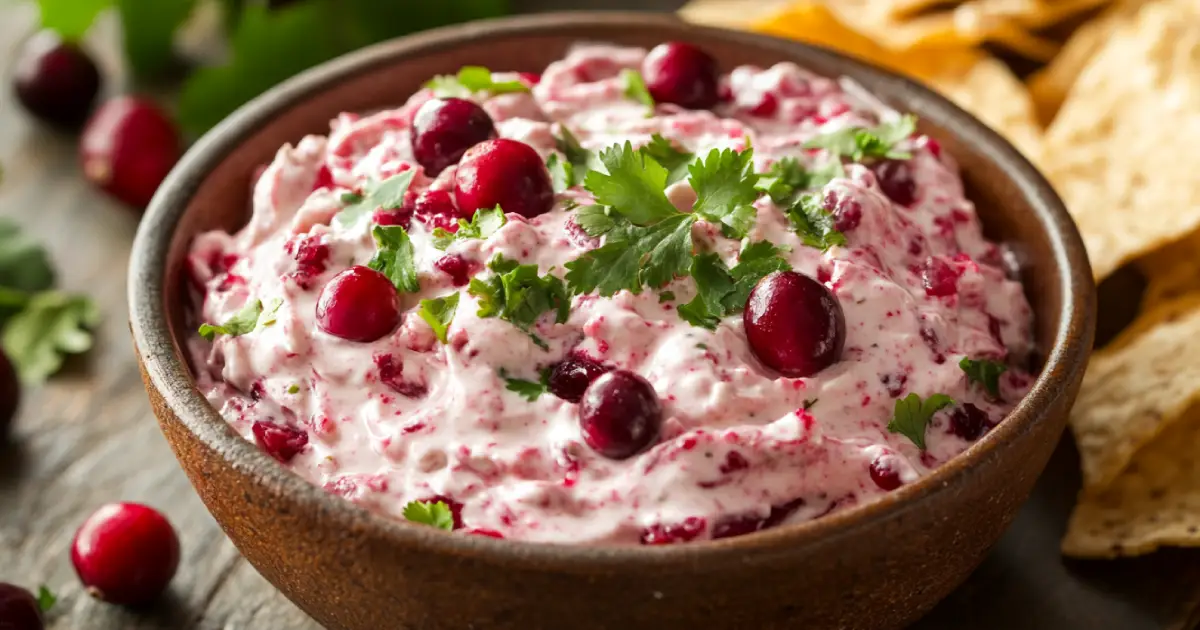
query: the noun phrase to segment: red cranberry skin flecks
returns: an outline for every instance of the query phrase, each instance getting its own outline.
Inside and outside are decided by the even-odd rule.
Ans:
[[[468,215],[479,209],[489,209],[499,206],[506,212],[519,214],[530,219],[550,211],[554,202],[553,188],[549,174],[540,155],[530,146],[521,142],[502,138],[477,144],[466,152],[458,166],[455,178],[455,198],[457,206]]]
[[[959,360],[1024,355],[1031,349],[1031,312],[1020,285],[1008,277],[964,193],[952,153],[935,153],[924,135],[902,143],[911,159],[885,167],[871,161],[843,163],[845,175],[811,191],[846,240],[825,250],[804,244],[781,207],[764,195],[755,202],[756,218],[744,242],[701,219],[690,230],[695,251],[715,254],[731,269],[740,264],[746,244],[770,240],[805,289],[790,308],[728,314],[711,330],[685,322],[678,309],[698,295],[690,276],[632,293],[573,295],[565,323],[547,313],[526,331],[498,317],[480,317],[479,283],[495,278],[487,263],[499,256],[562,278],[568,263],[607,241],[584,233],[575,219],[593,196],[581,185],[552,195],[545,168],[564,126],[593,152],[628,140],[637,148],[658,133],[679,149],[703,156],[711,149],[753,147],[757,173],[790,156],[811,172],[826,156],[803,145],[820,133],[875,124],[889,114],[847,92],[841,83],[790,64],[735,68],[714,78],[724,97],[700,110],[662,101],[653,113],[625,94],[624,70],[644,70],[649,50],[588,44],[546,68],[526,92],[471,96],[491,120],[497,137],[483,140],[435,176],[425,171],[413,150],[413,120],[432,95],[424,89],[393,109],[335,117],[328,136],[310,136],[281,148],[255,187],[251,217],[241,232],[198,235],[187,258],[199,321],[225,322],[252,300],[282,303],[271,319],[243,335],[187,340],[200,388],[236,432],[299,476],[367,509],[400,520],[407,502],[443,498],[456,514],[457,535],[572,544],[676,544],[745,535],[869,503],[927,475],[980,439],[1019,402],[1031,379],[1012,364],[998,400],[966,381]],[[361,305],[331,310],[327,294],[344,274],[359,275],[378,250],[370,230],[384,223],[404,226],[411,240],[420,290],[401,294],[379,275],[360,292]],[[897,398],[946,394],[956,401],[926,431],[926,451],[886,428]],[[336,220],[344,196],[411,169],[411,186],[391,207],[348,225]],[[436,228],[459,233],[458,220],[500,203],[507,222],[486,238],[433,239]],[[420,302],[454,295],[459,302],[443,343],[421,313]],[[619,381],[649,383],[623,412],[598,395]],[[685,212],[696,197],[685,179],[667,189],[668,200]],[[927,293],[923,272],[930,258],[944,264],[949,280]],[[954,416],[969,403],[982,413]],[[500,81],[519,79],[494,67]]]
[[[43,630],[44,622],[37,601],[32,594],[26,589],[16,585],[0,582],[0,630]]]
[[[31,114],[52,125],[67,129],[76,128],[85,121],[102,84],[100,71],[89,55],[76,44],[63,41],[54,31],[44,30],[33,35],[23,43],[13,68],[12,78],[17,99]]]
[[[359,342],[372,342],[390,333],[398,325],[400,317],[400,306],[399,297],[391,281],[381,273],[364,266],[354,266],[334,277],[323,289],[316,307],[316,321],[324,332],[347,340]]]
[[[646,57],[641,69],[643,78],[648,90],[656,102],[673,104],[690,109],[709,109],[718,102],[718,86],[717,63],[709,54],[694,45],[683,42],[668,42],[654,47]],[[774,112],[766,113],[759,111],[764,116]]]
[[[146,206],[181,154],[181,144],[177,129],[165,112],[152,102],[143,98],[123,96],[108,101],[99,108],[85,126],[80,141],[80,163],[85,178],[113,197],[137,209],[142,209]]]
[[[413,121],[412,142],[412,151],[415,158],[424,168],[427,175],[435,176],[447,167],[457,162],[469,148],[481,142],[495,137],[495,127],[487,112],[473,102],[458,98],[433,98],[418,109]]]
[[[98,599],[114,604],[134,606],[148,603],[160,596],[176,573],[180,556],[180,546],[175,530],[164,516],[152,508],[136,503],[116,503],[102,506],[84,522],[76,533],[71,550],[71,559],[77,574],[87,591]]]
[[[835,363],[840,358],[845,344],[846,330],[845,318],[839,300],[823,285],[805,275],[789,271],[773,272],[760,280],[750,294],[743,315],[747,340],[754,353],[764,364],[786,376],[795,378],[811,376]]]

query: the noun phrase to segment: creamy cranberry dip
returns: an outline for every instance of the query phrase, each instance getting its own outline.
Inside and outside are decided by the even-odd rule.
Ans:
[[[848,81],[824,78],[788,62],[719,74],[713,59],[692,45],[672,41],[652,49],[581,45],[537,75],[472,68],[433,80],[395,110],[337,116],[327,137],[310,136],[282,148],[254,183],[250,223],[234,235],[215,231],[196,238],[188,260],[203,331],[189,342],[201,389],[233,429],[306,479],[373,511],[471,534],[546,542],[660,544],[728,537],[817,517],[874,499],[921,477],[964,450],[1002,420],[1032,381],[1023,367],[1032,352],[1031,311],[1003,247],[986,240],[952,158],[913,124]]]

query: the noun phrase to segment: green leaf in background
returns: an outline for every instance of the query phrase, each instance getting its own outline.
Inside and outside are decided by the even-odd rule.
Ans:
[[[46,292],[34,296],[25,309],[11,318],[4,327],[0,342],[23,380],[28,383],[39,383],[60,368],[65,354],[79,354],[91,348],[94,339],[89,330],[99,321],[99,310],[89,298],[56,292]]]
[[[126,57],[134,73],[141,77],[151,77],[163,74],[174,62],[173,44],[175,33],[191,14],[196,0],[114,0],[122,22],[123,42]]]
[[[35,292],[44,290],[53,286],[55,279],[53,267],[46,252],[42,246],[22,234],[16,223],[0,217],[0,287],[26,292]]]
[[[65,40],[78,40],[84,35],[99,13],[111,5],[111,0],[38,0],[42,26],[56,32]],[[161,2],[165,4],[171,4],[173,0],[147,0],[151,2]]]
[[[382,1],[376,0],[307,0],[271,10],[257,3],[245,3],[230,38],[230,55],[227,65],[199,69],[182,88],[179,104],[180,125],[190,134],[202,134],[239,106],[267,89],[299,72],[338,55],[374,43],[412,32],[466,20],[500,15],[506,12],[507,0],[458,0],[450,2]]]

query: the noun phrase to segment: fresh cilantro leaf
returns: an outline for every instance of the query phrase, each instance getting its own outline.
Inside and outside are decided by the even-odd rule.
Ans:
[[[47,290],[53,286],[55,279],[54,269],[44,248],[33,240],[23,235],[16,223],[8,219],[0,218],[0,287],[29,293]]]
[[[639,294],[643,285],[657,287],[680,275],[686,274],[691,263],[693,246],[691,230],[696,218],[689,214],[677,214],[646,227],[625,224],[617,225],[608,232],[606,243],[601,247],[587,252],[575,260],[567,263],[566,281],[575,294],[587,294],[597,290],[603,296],[608,297],[623,289]]]
[[[574,216],[574,221],[587,235],[594,237],[599,237],[609,232],[617,225],[617,221],[609,215],[608,208],[597,204],[580,207]]]
[[[438,97],[449,97],[468,98],[478,92],[486,92],[492,95],[517,92],[530,92],[529,87],[518,80],[503,81],[497,82],[489,69],[479,66],[463,66],[456,75],[439,75],[430,80],[426,85]]]
[[[965,374],[969,383],[977,383],[983,386],[990,396],[995,399],[999,399],[999,378],[1008,368],[1004,363],[985,359],[975,360],[964,357],[959,364],[960,368]]]
[[[667,185],[673,184],[684,179],[688,176],[688,166],[696,159],[694,154],[676,149],[672,143],[658,133],[653,135],[650,143],[640,148],[639,151],[653,159],[668,170]]]
[[[701,298],[698,296],[690,302],[677,306],[676,310],[680,317],[685,321],[694,326],[705,328],[709,330],[715,330],[720,322],[720,318],[712,314],[708,309]]]
[[[716,328],[722,318],[742,311],[751,291],[761,278],[772,272],[790,269],[790,264],[780,256],[781,251],[767,240],[748,244],[740,254],[738,263],[730,270],[716,254],[708,253],[696,256],[691,267],[691,274],[697,286],[697,295],[692,301],[677,308],[681,316],[691,324],[712,330]]]
[[[817,136],[805,143],[804,148],[824,149],[837,156],[846,157],[855,162],[870,158],[907,159],[912,156],[907,152],[895,149],[895,145],[912,135],[916,128],[916,118],[910,115],[905,115],[896,120],[885,122],[871,128],[849,127]]]
[[[551,178],[552,185],[554,192],[561,193],[577,185],[579,182],[576,176],[574,165],[564,157],[556,153],[551,153],[546,160],[546,166]]]
[[[501,207],[497,206],[491,210],[477,209],[469,222],[463,219],[458,220],[458,230],[452,233],[442,228],[435,228],[433,232],[433,244],[436,249],[443,250],[447,249],[453,241],[469,239],[487,239],[508,222],[506,216]]]
[[[416,171],[411,169],[399,173],[377,183],[373,182],[364,187],[364,194],[358,195],[352,193],[341,196],[344,202],[349,201],[351,205],[347,206],[334,217],[334,222],[345,229],[354,225],[366,215],[377,209],[394,209],[399,208],[403,205],[405,195]]]
[[[556,323],[565,323],[569,317],[570,299],[562,280],[553,274],[539,276],[537,264],[520,265],[498,256],[488,263],[495,275],[485,281],[474,277],[468,287],[468,293],[479,300],[478,316],[482,318],[498,317],[527,332],[544,312],[556,311]]]
[[[448,331],[456,312],[460,294],[456,292],[450,295],[438,298],[420,300],[418,315],[430,325],[439,341],[446,344]]]
[[[346,192],[341,195],[340,199],[341,203],[347,206],[357,204],[363,201],[364,198],[362,194],[355,192]]]
[[[419,283],[416,266],[414,248],[408,234],[401,225],[376,225],[371,232],[377,244],[377,250],[374,256],[368,263],[368,267],[384,274],[400,292],[413,293],[419,291]]]
[[[926,429],[934,414],[940,410],[955,403],[953,399],[943,394],[934,394],[923,400],[917,393],[911,393],[906,397],[895,401],[894,416],[887,426],[889,432],[902,434],[909,439],[922,451],[926,449],[925,435]]]
[[[792,204],[794,193],[798,190],[802,190],[808,186],[808,173],[798,159],[793,157],[785,157],[771,164],[766,174],[760,177],[757,185],[758,189],[767,193],[775,204],[783,206]]]
[[[42,26],[59,34],[62,39],[70,41],[76,41],[82,38],[99,13],[111,5],[112,0],[38,0]]]
[[[636,225],[645,226],[681,214],[665,195],[667,170],[652,158],[642,152],[634,151],[630,142],[626,141],[623,145],[617,144],[604,149],[598,156],[607,169],[607,173],[592,170],[586,174],[584,182],[585,188],[594,195],[597,203],[611,207]]]
[[[802,239],[805,245],[824,250],[834,245],[846,245],[845,235],[836,229],[833,215],[823,207],[820,195],[810,194],[803,196],[790,208],[786,212],[794,230]]]
[[[24,382],[38,383],[61,368],[64,354],[80,354],[91,348],[94,338],[89,330],[99,322],[99,311],[90,298],[49,291],[34,295],[21,311],[9,319],[0,334],[0,342]]]
[[[655,102],[652,96],[649,92],[645,84],[641,73],[636,70],[630,69],[623,69],[620,74],[621,79],[623,83],[625,96],[646,106],[652,111],[655,106]]]
[[[578,181],[582,181],[583,176],[590,170],[597,170],[604,171],[605,167],[600,161],[596,152],[584,148],[573,133],[564,125],[559,123],[559,135],[554,137],[557,150],[563,154],[572,166]]]
[[[673,291],[664,291],[659,294],[659,304],[674,301],[676,297]]]
[[[446,503],[442,501],[433,502],[429,501],[412,501],[405,505],[402,512],[404,518],[410,522],[431,526],[443,530],[450,531],[454,530],[454,520],[452,511]]]
[[[510,378],[502,368],[500,371],[500,377],[505,381],[507,390],[512,391],[520,395],[530,402],[534,402],[544,393],[548,392],[551,368],[545,368],[540,371],[540,380],[536,382],[514,378]]]
[[[51,610],[58,601],[58,597],[45,585],[38,586],[37,601],[38,607],[43,615]]]
[[[760,193],[755,186],[758,176],[753,170],[753,150],[738,152],[731,149],[712,149],[703,161],[696,161],[688,166],[689,175],[688,180],[698,196],[692,211],[710,222],[721,224],[726,235],[735,238],[743,238],[753,226],[756,216],[756,210],[752,205]]]
[[[122,34],[125,56],[135,74],[140,77],[151,77],[160,76],[176,62],[173,48],[176,31],[189,18],[195,5],[195,0],[114,0],[122,25]]]
[[[200,326],[199,333],[204,339],[211,341],[219,334],[235,337],[249,333],[257,327],[259,319],[263,312],[263,304],[261,300],[254,300],[247,303],[242,310],[235,314],[222,325],[214,325],[206,323]]]
[[[782,257],[782,250],[768,241],[758,241],[749,244],[740,252],[738,264],[730,270],[734,283],[732,291],[722,298],[721,302],[727,315],[743,311],[750,293],[762,278],[776,271],[786,271],[791,269],[790,263]]]

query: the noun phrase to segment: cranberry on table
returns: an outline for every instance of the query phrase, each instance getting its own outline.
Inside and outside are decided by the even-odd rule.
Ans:
[[[670,103],[691,109],[709,109],[718,103],[718,82],[717,63],[713,57],[694,45],[676,41],[660,44],[652,49],[643,61],[641,73],[648,90],[657,103]]]
[[[553,186],[548,172],[540,155],[529,145],[515,140],[501,138],[478,143],[464,154],[455,174],[455,198],[460,211],[470,216],[478,209],[490,209],[498,205],[506,212],[519,214],[528,218],[536,217],[551,210],[554,202]]]
[[[580,401],[589,385],[600,376],[611,369],[583,356],[571,356],[553,366],[548,382],[549,391],[559,398],[576,403]]]
[[[396,288],[388,278],[379,272],[364,266],[353,266],[334,277],[323,289],[316,307],[317,324],[324,332],[347,340],[361,342],[372,342],[388,334],[399,324],[401,303]]]
[[[7,438],[8,431],[15,416],[20,400],[20,383],[12,363],[4,352],[0,350],[0,444]]]
[[[881,189],[890,200],[902,206],[910,206],[916,199],[916,187],[911,168],[907,160],[888,160],[876,161],[869,167],[875,175]]]
[[[178,132],[169,117],[152,101],[135,97],[120,97],[104,103],[86,125],[80,143],[80,158],[84,176],[99,188],[117,199],[137,208],[144,208],[180,156],[181,148]]]
[[[797,378],[810,376],[839,361],[844,346],[846,330],[843,310],[838,300],[824,285],[805,275],[792,271],[778,271],[766,276],[759,281],[749,295],[743,315],[743,321],[750,348],[763,363],[787,377]]]
[[[651,384],[639,375],[625,370],[615,370],[599,376],[586,390],[580,402],[579,417],[584,441],[597,453],[611,459],[625,459],[634,455],[646,448],[658,437],[662,423],[662,411],[661,404]]]
[[[13,72],[14,90],[17,98],[30,113],[47,123],[64,128],[76,128],[84,122],[100,89],[102,80],[99,70],[89,55],[74,43],[63,41],[54,31],[44,30],[29,38],[20,49]]]
[[[26,589],[12,584],[0,583],[0,630],[43,630],[44,626],[40,608],[35,597]]]
[[[434,98],[424,103],[415,113],[410,139],[414,157],[430,177],[435,176],[447,167],[458,162],[468,148],[496,136],[494,124],[487,112],[474,102],[458,98]]]
[[[175,530],[162,514],[150,507],[135,503],[116,503],[102,506],[86,520],[75,535],[71,551],[71,559],[77,574],[89,593],[98,599],[119,605],[139,605],[152,601],[164,591],[176,572],[180,557],[180,546]]]

